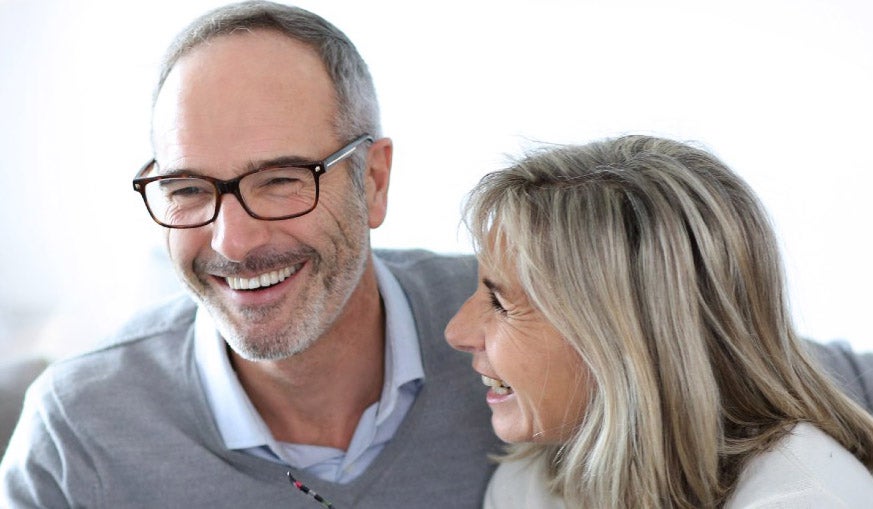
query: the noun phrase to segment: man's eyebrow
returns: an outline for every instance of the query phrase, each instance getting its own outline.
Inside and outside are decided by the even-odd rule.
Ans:
[[[173,169],[165,171],[161,166],[156,163],[157,171],[153,172],[155,176],[166,177],[198,177],[203,176],[199,171],[193,170],[185,168]]]
[[[321,161],[294,155],[286,155],[269,159],[250,162],[247,166],[246,172],[247,171],[272,167],[297,166],[310,166],[320,164]]]
[[[286,155],[268,159],[248,162],[239,174],[247,173],[252,171],[277,167],[300,166],[312,166],[321,162],[312,159],[294,155]],[[207,172],[193,168],[175,168],[164,171],[162,167],[156,162],[157,170],[154,175],[173,177],[199,177],[208,176]]]

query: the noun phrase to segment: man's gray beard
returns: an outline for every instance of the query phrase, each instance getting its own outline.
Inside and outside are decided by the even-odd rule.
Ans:
[[[234,328],[221,305],[213,303],[207,298],[204,303],[215,321],[218,330],[233,350],[243,358],[252,361],[273,361],[287,358],[307,350],[331,327],[345,308],[352,294],[361,282],[369,253],[365,246],[346,245],[349,252],[355,252],[355,256],[324,278],[322,288],[312,288],[302,297],[303,304],[295,309],[282,330],[268,334],[252,330],[247,336]],[[273,307],[243,310],[244,320],[248,323],[258,323],[270,318],[273,313],[279,313],[280,303]],[[326,270],[324,259],[319,257],[314,265],[313,278]]]
[[[356,256],[346,262],[334,272],[324,279],[321,291],[310,291],[302,300],[306,303],[294,310],[294,316],[289,316],[287,326],[280,331],[267,335],[253,330],[248,337],[233,328],[231,321],[227,320],[221,305],[211,304],[208,298],[204,303],[212,316],[220,333],[235,352],[245,359],[252,361],[269,361],[278,360],[296,355],[310,348],[335,322],[346,306],[350,297],[360,284],[369,254],[369,250],[358,247]],[[277,311],[271,307],[244,311],[246,323],[259,323]],[[322,265],[323,259],[319,258],[313,275],[318,275],[325,269]],[[328,304],[334,304],[334,309],[328,309]]]
[[[234,330],[227,321],[223,320],[220,316],[216,319],[218,329],[222,336],[234,351],[243,358],[250,361],[272,361],[290,357],[306,350],[313,345],[326,329],[325,322],[318,320],[294,319],[283,331],[269,335],[260,334],[255,337],[247,337]],[[249,315],[249,320],[258,318]],[[313,311],[315,313],[319,313],[318,309]],[[250,313],[254,315],[263,313]]]

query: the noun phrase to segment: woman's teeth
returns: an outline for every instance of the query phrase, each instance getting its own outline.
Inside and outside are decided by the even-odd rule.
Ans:
[[[229,287],[234,290],[250,290],[268,287],[279,283],[292,275],[299,269],[299,265],[293,266],[266,273],[260,275],[252,278],[230,277],[225,278]]]
[[[481,375],[482,383],[491,388],[496,394],[503,395],[508,394],[512,392],[512,388],[504,383],[503,381],[491,378],[485,375]]]

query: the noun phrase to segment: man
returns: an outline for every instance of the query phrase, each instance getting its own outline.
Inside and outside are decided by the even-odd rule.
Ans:
[[[475,267],[470,259],[443,259],[421,251],[372,256],[368,235],[385,217],[392,151],[391,141],[381,136],[375,92],[365,63],[345,35],[322,19],[303,10],[264,2],[225,7],[194,22],[170,48],[155,96],[152,132],[155,156],[134,181],[153,218],[167,228],[166,244],[176,271],[198,304],[182,299],[143,315],[103,349],[57,365],[33,388],[3,467],[5,497],[13,507],[314,507],[316,500],[290,482],[289,476],[337,507],[478,507],[491,469],[486,455],[496,449],[480,382],[469,369],[469,359],[452,351],[443,338],[444,324],[475,286]]]
[[[471,257],[449,258],[422,252],[371,252],[367,233],[385,218],[392,151],[391,141],[381,136],[375,92],[365,64],[347,37],[318,16],[296,8],[258,2],[220,8],[189,25],[169,51],[156,91],[153,120],[154,158],[134,180],[153,219],[167,228],[167,248],[179,276],[197,303],[185,297],[141,314],[104,348],[54,365],[30,390],[23,415],[0,471],[3,502],[12,507],[314,507],[318,503],[340,508],[479,507],[491,467],[486,454],[497,450],[481,386],[464,355],[454,352],[443,340],[444,325],[476,286],[476,268]],[[853,357],[825,348],[838,372],[854,378]],[[849,389],[861,398],[863,386],[853,378]]]

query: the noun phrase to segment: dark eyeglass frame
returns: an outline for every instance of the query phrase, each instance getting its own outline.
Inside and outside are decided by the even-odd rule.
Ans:
[[[289,219],[302,216],[311,212],[316,208],[319,200],[319,178],[332,167],[350,156],[364,142],[373,142],[374,138],[368,134],[363,134],[322,160],[308,163],[269,166],[253,170],[242,174],[232,179],[223,180],[207,176],[195,175],[164,175],[149,177],[145,177],[157,162],[154,158],[142,167],[132,182],[133,190],[140,194],[150,215],[155,222],[164,227],[176,229],[185,229],[201,227],[212,222],[217,218],[220,208],[222,195],[231,194],[235,196],[245,211],[252,217],[260,220],[275,221]],[[307,169],[312,172],[315,182],[315,198],[311,207],[305,211],[278,217],[264,217],[253,212],[243,199],[239,184],[242,179],[250,175],[269,170],[288,167]],[[145,193],[146,185],[151,182],[167,179],[178,179],[181,178],[195,178],[210,182],[216,188],[214,216],[206,220],[190,225],[174,225],[165,223],[159,220],[152,211]]]

